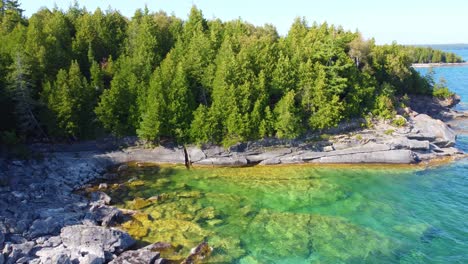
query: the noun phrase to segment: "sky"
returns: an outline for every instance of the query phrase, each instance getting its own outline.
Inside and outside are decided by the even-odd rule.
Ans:
[[[206,19],[219,18],[225,21],[239,18],[255,25],[273,24],[281,35],[286,35],[295,17],[305,17],[310,24],[315,21],[320,23],[325,22],[336,25],[340,25],[345,29],[354,31],[359,30],[365,38],[374,38],[378,44],[392,43],[394,40],[400,44],[435,44],[468,43],[468,0],[462,0],[384,0],[280,0],[138,0],[78,0],[79,5],[85,7],[90,11],[94,11],[98,7],[105,11],[110,7],[119,11],[127,17],[131,17],[136,9],[148,6],[149,10],[154,11],[162,10],[170,14],[186,19],[193,3],[202,11]],[[29,17],[42,7],[52,8],[56,7],[66,10],[74,2],[71,0],[20,0],[26,16]]]

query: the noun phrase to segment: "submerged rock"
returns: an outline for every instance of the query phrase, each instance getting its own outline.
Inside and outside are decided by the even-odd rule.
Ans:
[[[112,261],[108,263],[111,264],[133,264],[131,263],[138,264],[152,264],[156,261],[155,260],[159,258],[160,254],[159,252],[155,252],[150,250],[150,248],[146,247],[136,250],[132,250],[124,252],[115,259]]]
[[[186,259],[181,262],[181,264],[196,264],[200,263],[205,259],[209,257],[213,249],[205,242],[203,242],[196,247],[191,250],[189,255]]]

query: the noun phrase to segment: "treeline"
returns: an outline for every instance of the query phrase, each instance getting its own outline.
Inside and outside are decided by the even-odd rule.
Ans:
[[[181,143],[221,143],[227,145],[235,142],[274,136],[281,138],[296,138],[308,132],[333,127],[345,119],[370,114],[390,118],[394,114],[398,96],[408,94],[431,94],[432,85],[411,67],[412,57],[407,48],[396,44],[380,46],[375,45],[373,40],[364,40],[358,32],[350,32],[326,23],[309,25],[302,19],[295,19],[286,37],[280,37],[272,25],[257,27],[241,20],[224,22],[218,19],[206,20],[199,9],[193,7],[186,21],[162,12],[153,13],[146,9],[137,11],[130,20],[113,10],[90,12],[76,5],[66,11],[42,9],[28,19],[24,18],[18,2],[13,0],[1,0],[0,57],[0,83],[1,133],[9,137],[13,134],[24,138],[70,140],[93,138],[111,133],[118,136],[137,135],[141,138],[157,142],[163,139],[169,139]]]
[[[465,61],[462,58],[454,53],[450,52],[446,52],[436,49],[429,47],[423,47],[407,46],[408,52],[410,54],[413,63],[460,63]]]

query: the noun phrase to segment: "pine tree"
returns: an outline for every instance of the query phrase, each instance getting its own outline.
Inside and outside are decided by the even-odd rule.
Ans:
[[[46,136],[39,123],[35,113],[36,103],[31,95],[33,86],[30,80],[30,74],[29,67],[23,55],[19,53],[17,53],[9,75],[10,90],[13,96],[15,103],[15,114],[19,130],[25,135],[30,134],[39,133],[40,136]]]
[[[299,115],[299,112],[296,106],[295,99],[295,92],[290,89],[276,105],[275,110],[276,121],[275,125],[276,131],[276,136],[279,138],[284,138],[291,139],[296,138],[302,134],[303,130],[301,123],[301,119]]]
[[[137,92],[135,87],[138,87],[138,79],[132,71],[131,65],[126,57],[121,57],[119,60],[116,71],[111,82],[111,87],[105,90],[100,97],[99,103],[95,109],[95,113],[105,129],[118,136],[130,135],[134,135],[139,122],[140,116],[137,101]]]
[[[93,112],[94,104],[95,92],[94,88],[90,86],[84,77],[81,73],[78,63],[73,60],[68,72],[65,70],[60,70],[52,87],[48,85],[44,93],[49,108],[55,117],[59,131],[54,132],[61,136],[66,137],[70,136],[74,139],[84,138],[93,136],[93,122],[94,116]]]
[[[140,138],[150,141],[157,141],[161,135],[165,132],[164,130],[167,122],[166,119],[166,97],[163,91],[163,82],[162,78],[161,69],[159,68],[154,72],[150,82],[150,86],[148,90],[148,97],[146,101],[147,105],[142,115],[142,119],[138,128],[137,133]]]

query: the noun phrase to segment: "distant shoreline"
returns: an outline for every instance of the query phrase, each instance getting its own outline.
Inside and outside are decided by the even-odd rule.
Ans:
[[[412,66],[414,68],[422,68],[439,67],[445,67],[462,66],[468,66],[468,62],[463,62],[459,63],[413,63]]]

